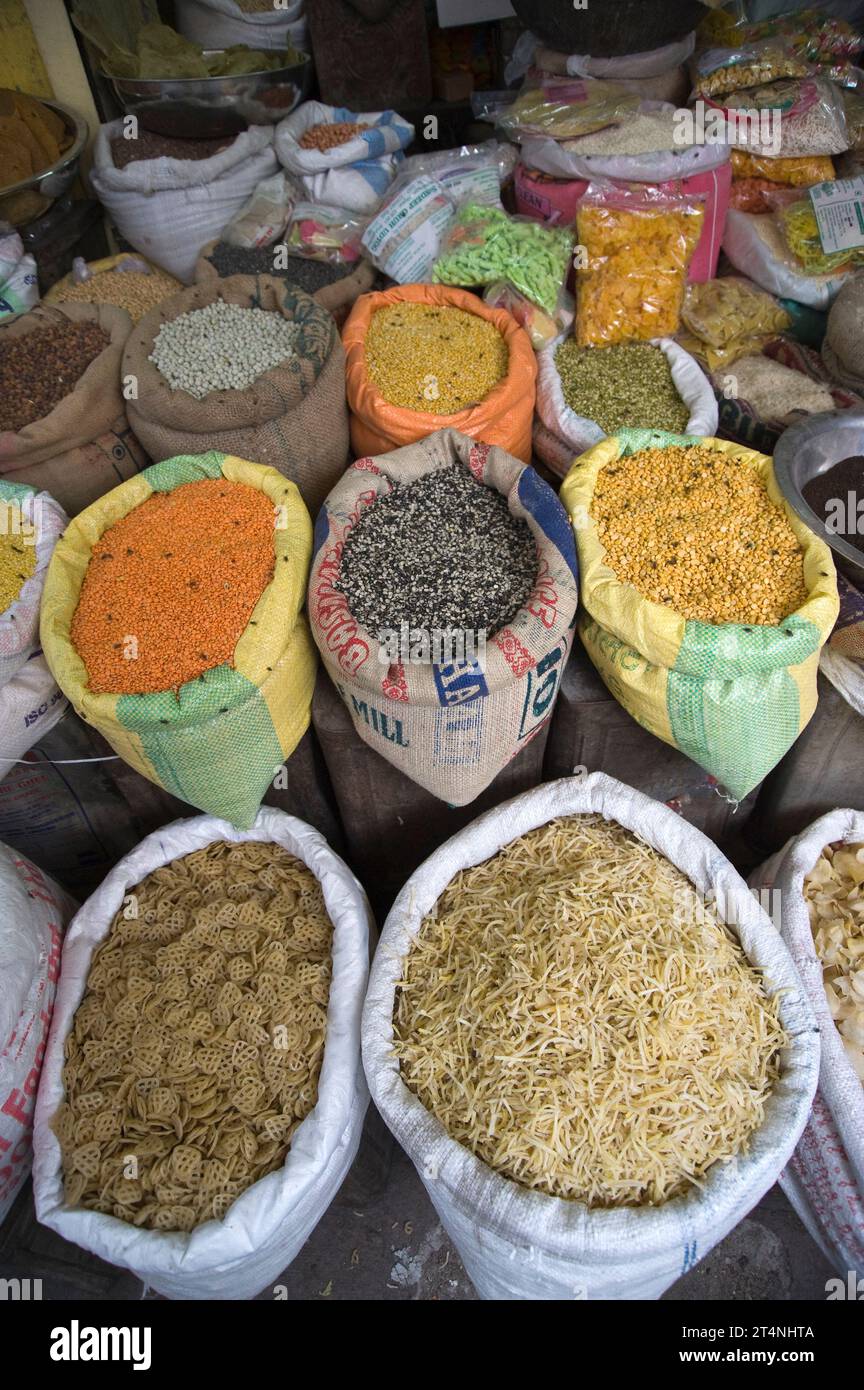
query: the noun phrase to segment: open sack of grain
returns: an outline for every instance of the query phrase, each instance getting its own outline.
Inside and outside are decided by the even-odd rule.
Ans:
[[[536,473],[507,453],[447,428],[403,449],[357,461],[331,493],[316,523],[316,547],[309,581],[308,618],[326,670],[346,706],[359,736],[397,769],[452,806],[470,803],[543,727],[551,715],[570,644],[578,594],[575,548],[564,510],[551,488]]]
[[[782,937],[803,983],[822,1035],[819,1086],[808,1123],[780,1182],[795,1210],[840,1275],[851,1269],[864,1278],[864,969],[864,912],[860,888],[864,877],[864,814],[853,809],[837,809],[819,818],[750,876],[753,889],[771,891],[780,909]]]
[[[131,332],[123,358],[123,374],[134,379],[136,394],[128,403],[129,418],[136,433],[155,461],[216,450],[275,468],[295,482],[313,517],[346,466],[349,448],[343,348],[331,314],[299,289],[272,277],[241,275],[186,288],[145,315]]]
[[[66,937],[58,997],[38,1099],[35,1132],[34,1194],[39,1221],[173,1299],[245,1299],[260,1293],[291,1262],[334,1198],[356,1153],[368,1100],[360,1059],[360,1023],[373,925],[362,887],[317,831],[296,818],[266,807],[246,833],[210,816],[177,821],[149,836],[117,865],[76,916]],[[146,959],[153,987],[142,996],[135,960]]]
[[[465,290],[443,285],[409,284],[359,297],[341,332],[346,355],[346,383],[352,448],[356,456],[375,455],[413,443],[446,426],[504,450],[526,463],[531,459],[531,430],[537,368],[530,338],[507,311],[493,308]]]
[[[372,290],[376,274],[375,267],[365,258],[356,263],[330,262],[290,253],[283,242],[251,248],[232,246],[221,240],[215,240],[202,247],[195,269],[195,284],[214,283],[223,278],[238,274],[268,275],[284,280],[310,294],[316,303],[333,314],[336,324],[340,327],[359,296]]]
[[[580,637],[592,661],[616,699],[644,727],[706,769],[733,800],[742,800],[780,760],[810,719],[816,707],[818,656],[840,611],[831,549],[801,522],[781,496],[770,458],[722,440],[626,429],[594,446],[574,463],[560,491],[575,531],[581,579]]]
[[[50,495],[0,479],[0,678],[0,780],[10,768],[10,761],[19,758],[59,721],[68,703],[59,689],[41,651],[39,633],[40,611],[45,577],[56,543],[68,522],[66,515]]]
[[[250,826],[277,769],[294,749],[309,725],[316,656],[303,609],[312,539],[311,520],[295,486],[274,469],[216,453],[165,460],[113,491],[69,524],[52,557],[42,600],[41,641],[48,665],[78,714],[95,728],[136,771],[182,800],[243,827]]]
[[[128,424],[121,387],[120,361],[132,324],[127,312],[113,305],[70,304],[54,307],[38,305],[29,312],[0,323],[0,477],[49,493],[72,516],[120,482],[134,475],[148,461]]]
[[[37,1090],[47,1042],[59,972],[63,931],[76,910],[76,905],[59,886],[24,856],[0,843],[0,1053],[0,1225],[29,1174],[32,1160],[32,1129]]]
[[[275,153],[283,166],[300,180],[310,201],[369,215],[376,211],[396,174],[405,149],[414,139],[414,126],[393,110],[356,113],[344,107],[328,105],[318,101],[306,101],[276,126],[274,138]]]
[[[713,435],[717,427],[717,405],[712,387],[698,363],[670,337],[647,342],[615,344],[609,347],[580,348],[570,334],[563,334],[538,354],[537,414],[552,439],[535,433],[535,447],[546,465],[564,476],[575,456],[622,428],[658,428],[695,435]],[[559,460],[567,458],[563,472]]]
[[[437,850],[407,881],[387,919],[373,966],[363,1017],[363,1062],[374,1102],[413,1162],[481,1297],[501,1299],[648,1299],[657,1297],[732,1229],[775,1182],[805,1126],[818,1075],[819,1040],[809,1003],[782,941],[754,897],[714,844],[668,808],[601,773],[549,783],[485,814]]]

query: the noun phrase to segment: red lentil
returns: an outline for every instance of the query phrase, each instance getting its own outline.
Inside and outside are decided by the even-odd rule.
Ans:
[[[235,647],[274,571],[274,508],[267,497],[250,486],[218,478],[183,484],[169,493],[156,493],[108,530],[94,546],[72,625],[72,640],[87,669],[89,687],[94,693],[137,694],[174,689],[215,667],[233,662]]]

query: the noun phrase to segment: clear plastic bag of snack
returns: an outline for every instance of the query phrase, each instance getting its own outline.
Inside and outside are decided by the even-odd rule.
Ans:
[[[791,46],[781,37],[741,44],[738,48],[715,48],[706,50],[696,60],[696,79],[694,85],[694,96],[717,97],[742,89],[774,82],[781,78],[806,76],[809,70],[806,62],[796,54]]]
[[[864,36],[856,32],[848,22],[815,8],[807,8],[748,24],[742,32],[747,41],[762,40],[778,36],[784,38],[798,55],[811,62],[823,62],[838,58],[853,58],[864,48]]]
[[[864,263],[864,248],[827,252],[822,247],[817,218],[809,196],[794,198],[788,189],[785,197],[781,194],[771,194],[771,200],[775,203],[777,221],[787,246],[807,274],[824,274],[843,268],[852,268]]]
[[[301,202],[296,204],[291,211],[284,239],[291,253],[335,264],[352,264],[362,257],[361,241],[368,220],[348,210]]]
[[[761,336],[772,337],[789,327],[790,317],[774,297],[743,277],[727,276],[687,287],[680,317],[685,327],[714,349],[725,349],[733,340]]]
[[[676,334],[676,342],[712,372],[730,365],[740,357],[760,354],[776,335],[770,334],[734,339],[722,348],[712,347],[701,339],[685,330]]]
[[[730,94],[709,104],[725,113],[729,143],[754,155],[787,159],[801,157],[829,156],[841,153],[848,147],[849,140],[844,105],[840,89],[824,78],[811,77],[804,79],[788,79]]]
[[[759,179],[768,180],[776,184],[797,187],[809,187],[816,183],[833,180],[836,176],[833,160],[828,156],[803,156],[787,158],[764,157],[735,148],[731,154],[733,179]]]
[[[784,185],[762,178],[743,178],[733,180],[730,192],[730,207],[736,210],[756,215],[765,215],[774,210],[767,196],[772,192],[782,190]]]
[[[853,89],[843,90],[842,96],[846,118],[849,148],[854,151],[864,150],[864,84]]]
[[[440,254],[434,266],[433,282],[466,287],[489,284],[500,279],[507,280],[521,293],[552,316],[568,274],[573,241],[572,228],[552,228],[530,219],[512,216],[499,208],[469,202],[461,208],[445,233]]]
[[[705,210],[704,199],[663,191],[651,185],[623,187],[606,184],[590,184],[577,210],[577,240],[584,257],[578,264],[578,287],[575,335],[579,346],[604,346],[622,342],[674,335],[678,329],[688,267],[703,227]]]
[[[561,290],[554,314],[550,315],[517,290],[507,281],[497,280],[484,289],[483,300],[492,307],[504,309],[512,315],[529,336],[535,351],[540,351],[572,325],[575,308],[573,297],[565,289]]]
[[[542,134],[557,139],[578,138],[619,122],[628,114],[639,109],[640,96],[618,83],[601,79],[539,76],[530,72],[521,91],[512,105],[497,116],[497,125],[516,141],[524,134]]]

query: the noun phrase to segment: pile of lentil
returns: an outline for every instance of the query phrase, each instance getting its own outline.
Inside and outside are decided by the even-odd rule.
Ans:
[[[67,322],[44,326],[23,336],[0,338],[0,432],[9,431],[16,432],[48,415],[73,389],[88,367],[110,342],[109,334],[95,322]]]
[[[360,133],[370,128],[368,123],[356,122],[322,122],[314,125],[305,131],[298,144],[304,149],[314,149],[324,152],[354,139]]]
[[[659,348],[647,343],[618,344],[606,347],[579,347],[573,338],[569,338],[556,350],[555,359],[565,403],[579,415],[595,422],[610,436],[623,428],[655,428],[680,434],[686,427],[690,413],[675,387],[668,360]]]
[[[125,309],[136,322],[154,307],[183,287],[180,281],[165,272],[154,268],[148,273],[113,269],[97,272],[85,281],[76,284],[72,283],[58,289],[53,302],[78,302],[110,304]]]
[[[308,293],[313,294],[350,274],[350,268],[301,256],[289,255],[285,267],[275,265],[276,253],[284,249],[282,244],[255,248],[238,248],[219,242],[207,258],[222,278],[238,274],[271,275],[288,281]]]
[[[507,374],[509,361],[507,344],[493,324],[469,312],[452,307],[401,302],[381,308],[372,317],[366,334],[365,357],[370,379],[387,402],[400,407],[440,415],[454,414],[483,401]]]
[[[345,541],[337,586],[346,596],[352,615],[373,632],[383,628],[398,630],[404,621],[412,628],[497,632],[511,620],[530,595],[536,579],[538,562],[535,543],[527,523],[511,514],[505,498],[494,489],[476,481],[465,465],[459,463],[435,471],[412,483],[395,486],[365,510]]]
[[[268,497],[250,486],[218,478],[186,483],[169,492],[154,494],[106,531],[94,546],[71,628],[72,642],[84,662],[90,688],[94,693],[141,694],[174,689],[215,667],[232,663],[236,645],[274,571],[273,507]]]
[[[196,161],[210,158],[232,142],[228,138],[188,139],[165,136],[140,128],[135,138],[118,137],[111,140],[112,161],[116,169],[122,169],[131,163],[163,157]]]
[[[256,308],[249,308],[216,300],[201,308],[184,313],[163,324],[156,335],[149,358],[172,388],[182,389],[199,401],[217,389],[245,389],[264,373],[292,357],[298,329],[295,324],[277,313]]]
[[[4,503],[0,507],[3,525],[0,535],[0,613],[5,613],[18,597],[25,583],[35,573],[36,561],[36,549],[33,543],[26,544],[22,534],[20,507]]]
[[[800,607],[806,598],[801,547],[782,508],[772,502],[757,471],[723,453],[700,446],[642,450],[610,462],[600,470],[591,507],[607,562],[619,579],[634,586],[645,598],[667,605],[685,618],[707,623],[776,624]]]

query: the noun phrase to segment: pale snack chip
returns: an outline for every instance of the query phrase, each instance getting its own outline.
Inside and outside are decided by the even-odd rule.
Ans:
[[[816,950],[823,967],[823,982],[829,1007],[855,1073],[864,1083],[864,891],[864,843],[827,845],[811,871],[805,878],[804,888]]]

